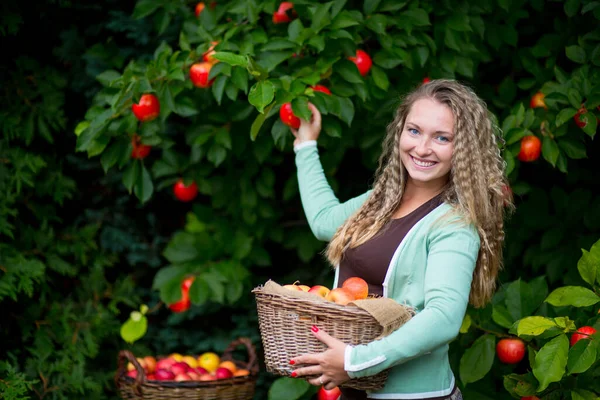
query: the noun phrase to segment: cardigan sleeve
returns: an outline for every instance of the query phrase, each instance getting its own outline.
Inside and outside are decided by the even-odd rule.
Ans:
[[[315,141],[297,149],[296,156],[297,174],[302,205],[310,227],[316,238],[328,242],[333,236],[339,226],[362,205],[369,195],[370,191],[343,203],[338,200],[327,180],[320,161]]]
[[[437,348],[448,343],[458,335],[467,307],[473,274],[479,250],[479,238],[473,227],[464,226],[458,229],[455,224],[453,229],[447,229],[437,233],[430,239],[429,244],[424,281],[424,308],[403,326],[384,338],[364,345],[348,346],[345,355],[345,368],[351,378],[370,376],[389,368],[428,353]]]

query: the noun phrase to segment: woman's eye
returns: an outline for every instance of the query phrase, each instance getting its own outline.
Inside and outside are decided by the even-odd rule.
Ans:
[[[449,142],[449,139],[447,137],[443,136],[438,136],[438,140],[442,142]]]
[[[410,133],[414,135],[418,134],[418,130],[414,128],[410,128],[408,129],[409,133]]]

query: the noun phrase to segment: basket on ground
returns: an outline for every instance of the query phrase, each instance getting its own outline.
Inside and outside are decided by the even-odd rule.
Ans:
[[[257,306],[259,325],[264,350],[265,362],[267,371],[280,375],[289,376],[294,369],[303,365],[290,365],[288,360],[302,354],[311,353],[317,353],[327,350],[326,346],[312,335],[311,326],[316,325],[332,336],[346,343],[354,345],[365,344],[381,336],[383,328],[377,320],[369,313],[363,309],[355,306],[344,306],[331,302],[318,301],[305,296],[301,298],[293,295],[288,296],[281,293],[265,292],[261,285],[252,291],[255,295]],[[378,390],[383,387],[388,375],[388,369],[372,376],[353,379],[339,386],[365,390]],[[304,378],[309,379],[319,377],[315,375]]]
[[[168,381],[148,380],[145,371],[130,351],[124,350],[119,352],[118,359],[118,366],[115,376],[115,382],[119,393],[122,398],[128,400],[138,399],[151,400],[181,399],[198,400],[251,400],[254,394],[258,372],[258,364],[254,344],[247,338],[241,338],[232,341],[221,357],[222,361],[233,361],[237,367],[249,370],[249,375],[210,381]],[[248,353],[248,362],[233,359],[233,351],[240,345],[245,346]],[[126,376],[128,362],[132,363],[137,371],[136,379]]]

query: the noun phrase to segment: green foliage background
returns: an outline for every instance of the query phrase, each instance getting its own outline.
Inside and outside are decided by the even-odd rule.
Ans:
[[[222,351],[234,337],[249,336],[261,348],[251,289],[270,278],[280,282],[331,283],[333,275],[319,253],[325,244],[314,239],[306,223],[299,200],[289,131],[277,118],[278,105],[291,100],[296,114],[306,116],[308,99],[327,113],[320,145],[324,168],[341,201],[363,192],[371,184],[383,134],[400,96],[427,77],[454,77],[472,85],[494,111],[506,141],[505,154],[518,210],[508,223],[505,266],[493,304],[482,310],[470,309],[460,336],[451,345],[451,362],[466,399],[508,399],[536,393],[543,399],[596,399],[600,393],[598,338],[569,349],[563,345],[566,334],[583,325],[599,326],[600,244],[600,188],[596,173],[600,152],[596,136],[600,101],[600,2],[583,0],[549,1],[490,0],[475,2],[452,0],[294,2],[299,18],[287,25],[272,25],[276,1],[219,1],[213,11],[208,6],[197,20],[193,13],[195,2],[179,0],[104,1],[100,3],[34,0],[26,3],[4,2],[0,5],[0,33],[2,40],[0,130],[0,392],[5,399],[117,399],[113,379],[119,349],[131,349],[136,355]],[[315,389],[262,371],[255,399],[311,398]],[[207,49],[213,39],[221,42],[222,61],[210,73],[216,80],[210,90],[194,88],[186,71]],[[494,344],[504,335],[519,335],[530,344],[530,357],[515,366],[504,365],[494,358]],[[122,341],[118,329],[141,304],[149,305],[147,334],[133,345]],[[161,101],[161,116],[153,122],[138,125],[129,108],[143,92],[155,92]],[[171,314],[164,304],[178,299],[181,278],[190,273],[198,276],[191,290],[193,306],[186,314]],[[531,164],[516,160],[522,136],[534,134],[542,140],[542,158]],[[169,187],[180,177],[197,182],[201,193],[193,203],[176,202]],[[364,79],[345,58],[361,47],[373,55],[374,67]],[[144,161],[130,160],[130,135],[136,132],[154,149]],[[531,95],[542,90],[549,110],[528,107]],[[579,128],[572,119],[583,104],[587,108],[587,127]],[[306,88],[320,82],[331,88],[334,96],[323,96]],[[566,291],[557,301],[556,289]]]

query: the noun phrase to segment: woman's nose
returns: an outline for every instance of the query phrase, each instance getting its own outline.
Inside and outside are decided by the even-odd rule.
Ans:
[[[421,156],[423,156],[428,155],[431,151],[430,143],[429,139],[425,136],[422,136],[419,140],[417,144],[415,149],[417,154]]]

